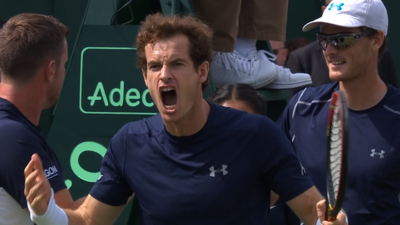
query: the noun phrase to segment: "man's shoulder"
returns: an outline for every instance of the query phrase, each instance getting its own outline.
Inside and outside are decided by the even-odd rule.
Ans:
[[[400,89],[396,88],[389,84],[388,85],[388,91],[386,96],[385,97],[384,104],[386,108],[390,110],[390,109],[395,113],[399,114],[400,116]]]
[[[0,130],[1,136],[6,135],[11,133],[14,135],[23,134],[26,132],[30,132],[30,130],[29,126],[23,118],[22,114],[21,114],[15,106],[10,102],[2,98],[0,98]]]
[[[215,119],[212,121],[215,127],[234,129],[236,128],[241,129],[248,127],[257,127],[261,123],[267,123],[270,119],[266,116],[255,114],[250,114],[246,112],[232,108],[218,105],[215,105]]]
[[[17,140],[18,139],[22,141],[26,139],[30,139],[35,137],[34,132],[25,124],[19,121],[11,119],[5,118],[0,118],[0,131],[1,135],[0,136],[0,140],[4,139],[4,141],[10,138]]]
[[[42,144],[41,140],[37,134],[24,124],[20,122],[11,120],[4,120],[0,119],[0,141],[1,145],[0,150],[0,154],[4,154],[8,157],[3,157],[6,161],[0,160],[0,162],[7,162],[8,164],[7,159],[14,158],[16,160],[24,155],[29,154],[33,154],[35,150],[42,149]]]
[[[339,89],[338,86],[338,82],[334,82],[332,83],[326,84],[316,87],[309,87],[304,89],[300,91],[292,98],[291,103],[298,103],[300,102],[305,104],[309,104],[325,102],[330,100],[333,92]]]
[[[160,133],[164,128],[164,125],[162,120],[160,114],[157,114],[157,115],[147,118],[142,119],[137,121],[130,122],[126,124],[118,131],[117,135],[130,135],[139,136],[148,134],[152,134],[151,135]]]
[[[223,133],[235,138],[244,139],[248,138],[262,140],[266,141],[276,134],[279,130],[278,126],[268,117],[264,115],[252,114],[232,108],[220,106],[216,106],[221,109],[216,111],[217,115],[218,114],[212,122],[212,133]]]

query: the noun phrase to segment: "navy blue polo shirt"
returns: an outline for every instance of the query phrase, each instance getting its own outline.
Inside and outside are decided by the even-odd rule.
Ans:
[[[106,204],[116,206],[125,204],[133,192],[140,203],[141,224],[185,224],[213,225],[230,224],[267,224],[269,215],[270,201],[270,190],[276,191],[285,201],[292,199],[310,188],[312,184],[309,178],[303,174],[298,160],[290,143],[276,124],[265,116],[255,115],[210,103],[211,109],[207,122],[199,132],[190,136],[178,137],[172,135],[166,130],[160,115],[127,124],[113,137],[102,163],[101,176],[90,192],[93,197]]]

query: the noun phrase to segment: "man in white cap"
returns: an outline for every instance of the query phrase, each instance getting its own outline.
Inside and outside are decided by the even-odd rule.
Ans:
[[[348,213],[349,224],[383,224],[387,225],[399,224],[400,216],[400,91],[392,86],[383,82],[380,78],[377,71],[378,61],[386,46],[386,37],[388,30],[388,17],[386,9],[381,0],[334,0],[329,4],[321,17],[305,25],[302,31],[307,31],[320,26],[320,32],[316,36],[323,49],[323,53],[329,70],[329,78],[336,82],[318,87],[305,89],[296,94],[291,100],[278,121],[278,124],[292,142],[304,167],[321,193],[326,193],[326,131],[329,105],[332,93],[338,89],[345,93],[349,110],[349,131],[350,135],[349,144],[350,152],[349,157],[349,171],[343,209]]]

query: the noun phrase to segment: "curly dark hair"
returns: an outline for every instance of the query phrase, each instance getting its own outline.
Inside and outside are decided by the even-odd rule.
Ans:
[[[145,20],[142,24],[137,38],[136,45],[138,57],[137,67],[147,71],[147,60],[145,54],[145,46],[148,44],[152,44],[158,41],[170,38],[182,34],[188,38],[190,44],[189,48],[190,58],[192,59],[195,69],[197,69],[199,65],[205,61],[211,63],[212,57],[212,38],[213,34],[211,28],[210,28],[198,19],[191,16],[178,16],[180,15],[165,16],[159,13],[147,16]],[[204,91],[207,87],[209,83],[209,78],[202,84],[202,90]]]

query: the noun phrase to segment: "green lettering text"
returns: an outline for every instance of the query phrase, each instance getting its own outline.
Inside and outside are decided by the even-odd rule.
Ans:
[[[132,88],[128,90],[126,94],[126,101],[127,105],[131,107],[135,107],[139,105],[140,103],[140,101],[131,102],[131,99],[137,100],[140,99],[140,93],[137,89],[133,88]],[[134,95],[130,95],[133,93],[134,93]]]
[[[123,106],[124,86],[124,81],[121,81],[120,84],[120,88],[116,88],[112,89],[109,96],[110,102],[112,106],[118,106],[122,107]],[[119,94],[119,101],[115,102],[114,99],[114,95],[117,91]]]
[[[147,102],[146,98],[148,93],[149,93],[149,90],[147,89],[143,92],[142,96],[142,100],[143,104],[147,107],[153,107],[154,105],[154,103],[152,102]]]
[[[102,82],[98,82],[94,93],[93,96],[88,96],[88,100],[92,101],[90,103],[90,104],[92,107],[95,103],[95,101],[103,99],[104,105],[107,106],[108,106],[108,101],[105,92]],[[100,90],[101,94],[101,98],[100,96],[98,96]]]
[[[83,142],[76,146],[72,152],[70,159],[70,165],[72,170],[75,174],[78,177],[83,180],[87,182],[95,182],[100,176],[100,172],[90,172],[83,169],[79,163],[79,159],[80,155],[84,152],[90,151],[98,154],[104,157],[105,154],[107,149],[102,145],[96,142],[88,141],[87,142]]]

